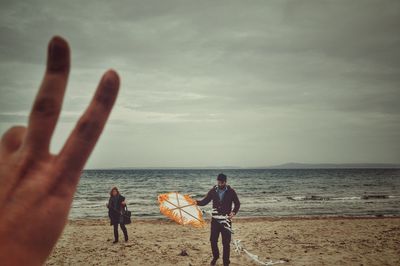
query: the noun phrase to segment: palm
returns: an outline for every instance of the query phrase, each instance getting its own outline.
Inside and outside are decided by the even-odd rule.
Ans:
[[[89,106],[78,122],[59,154],[55,155],[49,153],[50,141],[59,116],[69,73],[70,59],[68,44],[62,38],[56,37],[50,42],[46,73],[30,114],[28,127],[14,127],[10,129],[3,135],[0,145],[0,241],[1,245],[0,254],[0,261],[6,265],[12,265],[43,264],[59,237],[65,225],[70,207],[79,179],[81,171],[102,131],[116,98],[119,86],[119,79],[115,71],[108,71],[103,77]]]

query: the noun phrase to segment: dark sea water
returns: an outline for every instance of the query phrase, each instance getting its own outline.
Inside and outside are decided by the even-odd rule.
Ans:
[[[159,212],[157,200],[157,194],[174,191],[190,195],[196,199],[201,199],[216,182],[216,177],[221,171],[228,176],[228,182],[237,192],[241,202],[241,209],[238,215],[242,217],[266,216],[270,217],[322,215],[327,216],[334,215],[357,216],[400,216],[400,169],[274,169],[262,170],[258,169],[222,170],[180,170],[87,170],[83,172],[70,214],[70,219],[89,218],[108,218],[105,205],[108,201],[109,191],[113,186],[117,186],[122,195],[126,197],[129,208],[135,218],[155,218],[162,217]],[[212,209],[210,204],[205,210]]]

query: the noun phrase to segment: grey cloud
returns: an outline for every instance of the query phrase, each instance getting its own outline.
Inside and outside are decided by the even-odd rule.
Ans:
[[[105,164],[102,158],[108,158],[110,166],[141,164],[157,166],[163,162],[170,166],[223,165],[261,165],[292,161],[364,162],[369,161],[398,162],[400,157],[399,137],[400,127],[400,48],[400,3],[394,0],[340,1],[87,1],[82,5],[81,1],[28,1],[1,1],[0,6],[0,91],[0,128],[3,132],[11,122],[22,123],[26,118],[43,73],[47,41],[54,33],[68,38],[72,48],[72,70],[69,86],[64,103],[60,128],[73,123],[87,105],[102,73],[109,67],[117,68],[122,78],[122,90],[98,150],[89,164],[93,167]],[[128,158],[136,158],[133,162],[113,160],[117,149]],[[62,132],[55,135],[55,145],[62,145]],[[133,147],[147,156],[135,156],[128,147]],[[213,156],[207,156],[214,148],[218,149]]]

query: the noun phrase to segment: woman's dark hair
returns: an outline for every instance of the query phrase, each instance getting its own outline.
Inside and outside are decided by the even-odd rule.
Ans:
[[[221,181],[226,182],[227,178],[227,176],[225,174],[221,173],[220,173],[217,178],[218,181]]]
[[[112,195],[113,197],[112,192],[115,190],[119,196],[119,191],[117,187],[113,187],[110,192],[110,196],[112,197]]]

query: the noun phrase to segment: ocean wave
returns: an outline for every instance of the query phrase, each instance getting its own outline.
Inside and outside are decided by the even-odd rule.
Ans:
[[[286,198],[290,200],[297,201],[308,201],[312,200],[319,201],[330,200],[330,198],[326,196],[319,196],[314,195],[310,196],[287,196]]]
[[[335,197],[330,199],[335,200],[344,200],[342,201],[351,200],[349,201],[354,200],[359,200],[362,198],[359,196],[349,196],[345,197]]]
[[[364,195],[360,198],[365,200],[368,199],[366,200],[373,199],[387,199],[390,197],[387,195]]]
[[[289,200],[296,201],[325,201],[338,200],[343,201],[364,200],[386,199],[400,197],[398,196],[393,196],[382,194],[378,194],[376,195],[372,195],[352,196],[337,197],[323,196],[314,195],[308,196],[289,196],[285,197]]]

